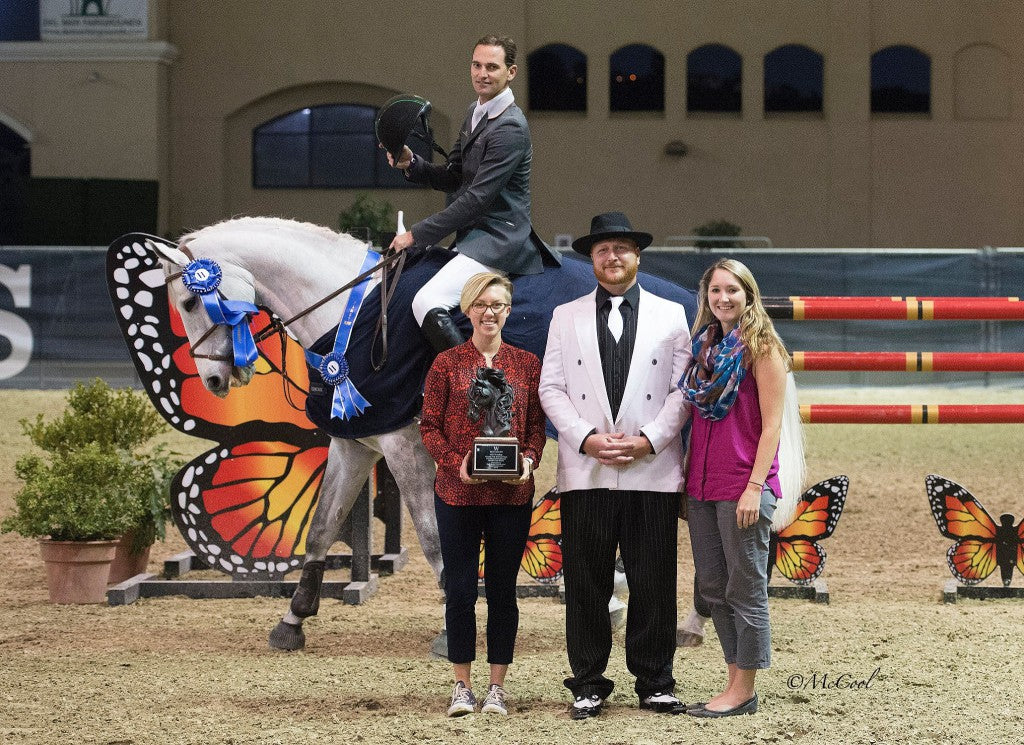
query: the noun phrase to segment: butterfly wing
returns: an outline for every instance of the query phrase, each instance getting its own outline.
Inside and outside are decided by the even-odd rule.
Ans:
[[[962,486],[941,476],[931,474],[926,477],[926,490],[933,517],[941,534],[957,541],[947,550],[947,563],[953,575],[962,583],[974,585],[989,576],[997,566],[995,541],[997,526],[982,504]]]
[[[540,583],[547,584],[557,582],[562,575],[561,531],[560,498],[556,490],[552,488],[533,508],[531,522],[531,526],[523,556],[521,567],[527,574]]]
[[[172,487],[175,521],[194,552],[211,566],[233,574],[263,573],[282,574],[300,566],[311,516],[315,506],[326,460],[326,448],[302,448],[286,442],[265,441],[215,447],[195,459],[178,474]]]
[[[843,511],[848,492],[849,479],[841,475],[822,481],[805,491],[796,508],[793,520],[776,536],[775,566],[781,574],[795,584],[809,585],[818,577],[823,569],[827,554],[818,541],[831,536]]]
[[[1016,566],[1021,573],[1024,573],[1024,517],[1017,526],[1017,541]]]
[[[288,337],[271,337],[260,343],[252,381],[222,400],[207,391],[198,375],[180,317],[169,302],[162,267],[145,244],[146,240],[174,244],[151,236],[131,233],[112,244],[107,255],[108,289],[133,362],[145,390],[161,415],[178,431],[219,443],[181,470],[172,484],[172,515],[189,547],[211,566],[238,576],[258,572],[276,575],[300,565],[305,549],[305,538],[318,495],[329,439],[306,419],[303,409],[308,381],[302,348]],[[251,321],[255,331],[270,323],[270,315],[264,310]],[[295,385],[286,386],[282,377],[285,370]]]
[[[247,386],[234,389],[228,398],[219,398],[205,389],[189,351],[189,343],[178,313],[169,302],[162,268],[154,254],[145,247],[145,241],[158,241],[173,248],[167,240],[131,233],[110,245],[107,257],[108,289],[133,363],[145,390],[161,415],[176,429],[190,435],[223,442],[234,427],[248,423],[272,424],[285,423],[301,429],[316,431],[304,414],[305,391],[309,387],[302,347],[289,338],[270,337],[259,344],[260,357],[254,366],[254,377]],[[295,407],[286,402],[281,374],[285,368],[297,386],[289,389]],[[264,309],[250,324],[257,331],[270,324],[270,316]]]
[[[552,489],[532,508],[531,525],[521,563],[521,568],[536,581],[545,584],[557,582],[562,574],[560,499],[556,490]],[[485,543],[481,540],[478,569],[478,578],[485,579]]]
[[[784,576],[796,585],[810,585],[821,574],[827,554],[824,548],[816,542],[801,538],[779,540],[775,554],[775,567]]]

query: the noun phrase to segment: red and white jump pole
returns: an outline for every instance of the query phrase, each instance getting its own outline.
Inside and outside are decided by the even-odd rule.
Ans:
[[[885,297],[794,296],[763,298],[764,305],[772,318],[792,320],[1024,320],[1024,303],[1017,297]],[[793,353],[793,368],[798,371],[954,372],[1024,372],[1024,353],[920,352],[840,352],[802,351]],[[799,406],[803,423],[924,424],[981,423],[1024,423],[1024,405],[886,404],[811,404]]]
[[[1024,320],[1024,303],[1017,297],[860,297],[838,296],[763,297],[763,302],[771,318],[794,320]]]

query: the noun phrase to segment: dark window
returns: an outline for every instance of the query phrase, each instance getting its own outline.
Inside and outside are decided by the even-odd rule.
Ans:
[[[388,166],[384,152],[377,145],[373,125],[377,110],[373,106],[353,104],[328,104],[293,111],[261,124],[253,130],[253,184],[255,188],[297,188],[304,187],[327,188],[415,188],[419,186],[406,181],[402,173]],[[431,156],[429,145],[412,137],[408,144],[414,152],[428,160]]]
[[[635,44],[622,47],[610,56],[610,111],[664,111],[665,64],[663,55],[652,47],[641,44]]]
[[[742,61],[740,55],[728,47],[718,44],[710,44],[698,48],[689,53],[687,60],[687,112],[741,112],[741,75]]]
[[[27,186],[30,175],[30,151],[27,142],[18,134],[0,122],[0,245],[23,243]]]
[[[764,108],[766,112],[820,112],[823,108],[823,56],[803,45],[784,45],[765,55],[764,60]]]
[[[0,0],[0,41],[38,41],[40,37],[40,0]]]
[[[873,54],[871,60],[871,112],[876,113],[930,113],[930,58],[925,54],[909,46],[891,46]]]
[[[536,50],[528,55],[528,85],[529,107],[531,111],[586,111],[587,85],[587,61],[585,55],[573,47],[562,44],[550,44]]]

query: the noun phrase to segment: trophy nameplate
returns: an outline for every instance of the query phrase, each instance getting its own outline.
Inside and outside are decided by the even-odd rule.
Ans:
[[[519,477],[521,473],[520,464],[520,448],[519,443],[514,437],[479,437],[474,439],[468,472],[473,478],[493,480],[499,480]]]

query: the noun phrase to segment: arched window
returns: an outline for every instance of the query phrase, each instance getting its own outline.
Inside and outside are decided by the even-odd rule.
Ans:
[[[741,93],[742,61],[740,55],[729,47],[719,44],[708,44],[693,50],[687,55],[687,112],[741,112]]]
[[[821,112],[823,108],[823,56],[805,46],[793,44],[778,47],[764,56],[764,111],[769,112]]]
[[[642,44],[635,44],[622,47],[610,56],[610,71],[609,94],[611,111],[664,111],[664,101],[665,67],[664,56],[655,48]]]
[[[292,111],[261,124],[253,130],[253,188],[420,188],[406,180],[401,172],[388,166],[384,152],[377,145],[373,124],[377,111],[374,106],[355,104],[326,104]],[[413,151],[427,159],[431,158],[429,145],[414,139],[408,142]]]
[[[909,46],[897,45],[880,50],[871,56],[871,112],[876,113],[930,113],[930,58],[922,52]]]
[[[562,44],[549,44],[534,51],[528,55],[528,87],[529,109],[533,111],[578,111],[585,112],[587,107],[587,60],[585,55],[574,47]]]
[[[0,122],[0,244],[19,244],[25,242],[24,227],[26,204],[27,185],[30,175],[30,152],[28,144],[19,134]]]

